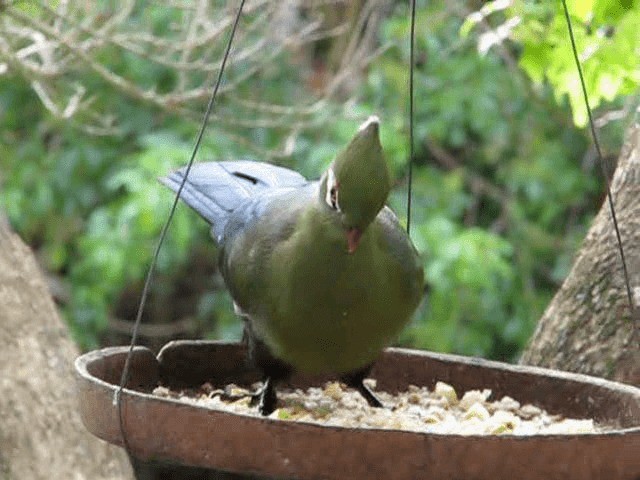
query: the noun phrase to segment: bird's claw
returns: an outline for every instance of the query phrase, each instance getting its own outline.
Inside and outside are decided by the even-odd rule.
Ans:
[[[264,416],[268,416],[276,409],[277,401],[277,396],[273,385],[273,381],[268,377],[264,382],[263,386],[251,395],[250,405],[255,406],[257,405],[260,413]]]

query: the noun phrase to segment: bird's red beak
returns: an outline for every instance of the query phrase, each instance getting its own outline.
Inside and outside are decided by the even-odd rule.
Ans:
[[[359,244],[362,233],[360,230],[354,227],[355,228],[350,228],[347,232],[348,253],[353,254],[356,250]]]

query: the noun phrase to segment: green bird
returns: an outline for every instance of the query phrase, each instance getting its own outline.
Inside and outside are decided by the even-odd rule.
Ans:
[[[212,225],[212,235],[219,247],[219,268],[233,299],[236,312],[245,319],[245,335],[251,360],[264,374],[264,386],[256,395],[261,413],[267,415],[275,409],[277,400],[274,384],[289,377],[293,371],[334,374],[361,393],[371,406],[382,406],[363,381],[380,352],[394,340],[416,309],[423,292],[423,267],[418,253],[393,212],[385,204],[392,184],[379,137],[379,119],[373,115],[363,124],[345,149],[339,153],[318,181],[309,181],[295,171],[268,164],[249,161],[208,162],[193,165],[180,197]],[[185,167],[160,180],[164,184],[177,192],[186,174]]]

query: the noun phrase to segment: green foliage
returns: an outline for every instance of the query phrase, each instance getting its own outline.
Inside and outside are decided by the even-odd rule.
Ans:
[[[587,0],[567,0],[577,47],[582,66],[590,104],[593,109],[605,101],[611,101],[620,95],[635,94],[640,86],[640,36],[637,29],[640,24],[640,6],[637,1]],[[570,47],[566,21],[559,1],[534,3],[521,0],[514,3],[508,14],[521,20],[514,32],[514,39],[522,45],[521,67],[534,81],[539,83],[546,79],[551,83],[558,103],[566,95],[569,99],[576,125],[585,126],[587,122],[587,113],[575,63]]]
[[[505,359],[515,359],[548,301],[561,282],[599,202],[600,187],[592,165],[583,158],[590,141],[584,131],[576,129],[564,97],[568,94],[577,124],[581,122],[580,101],[559,3],[514,2],[512,8],[487,13],[488,26],[497,26],[514,17],[521,18],[509,42],[480,54],[477,46],[484,29],[450,10],[450,1],[418,2],[416,50],[416,143],[411,234],[424,259],[429,293],[401,341],[404,345]],[[77,124],[65,124],[46,114],[28,85],[17,77],[0,77],[0,138],[4,148],[0,161],[0,202],[17,232],[36,249],[45,269],[69,282],[70,295],[62,307],[77,339],[84,348],[94,347],[125,292],[132,290],[138,295],[160,232],[174,197],[156,182],[157,177],[187,162],[198,126],[191,120],[162,114],[148,104],[134,102],[107,86],[99,76],[89,74],[83,81],[95,93],[95,108],[112,112],[119,121],[117,135],[99,137],[84,133]],[[292,156],[277,161],[316,178],[351,137],[362,118],[374,112],[382,117],[381,139],[397,184],[389,203],[402,218],[406,210],[406,165],[408,156],[407,79],[409,22],[406,5],[399,5],[381,25],[378,42],[388,47],[364,75],[357,103],[327,103],[296,136]],[[592,52],[585,64],[592,106],[632,92],[638,85],[637,33],[638,9],[624,7],[635,3],[595,0],[570,2],[581,52]],[[216,268],[206,223],[180,205],[159,258],[155,291],[179,292],[178,283],[195,283],[195,265],[206,263],[206,275],[213,276]],[[281,147],[297,117],[285,112],[280,126],[248,128],[212,121],[197,159],[263,158],[257,154]],[[299,64],[291,57],[281,56],[268,72],[234,92],[236,99],[283,103],[286,99],[307,97]],[[197,286],[191,315],[209,322],[207,337],[238,338],[241,325],[233,314],[231,303],[216,281]],[[177,80],[169,68],[148,65],[140,58],[107,47],[98,59],[114,71],[162,93]],[[172,22],[181,20],[171,10],[143,9],[137,19],[170,36]],[[621,125],[615,125],[607,132],[612,152],[619,146]],[[228,100],[219,104],[220,118],[243,105]],[[230,76],[244,74],[242,63],[229,70]],[[171,304],[153,308],[174,315]],[[612,26],[611,36],[598,34]]]
[[[170,209],[171,198],[156,181],[157,174],[168,170],[181,164],[189,151],[187,146],[179,142],[170,134],[155,134],[146,136],[141,139],[145,149],[120,163],[120,169],[103,179],[106,192],[113,200],[94,209],[90,214],[81,237],[77,239],[76,249],[77,259],[70,266],[68,277],[74,287],[68,310],[74,321],[77,336],[87,342],[108,324],[106,316],[124,286],[145,276],[159,232],[165,222]],[[193,230],[202,230],[193,217],[180,208],[173,219],[173,227],[159,256],[157,267],[159,273],[168,272],[187,258]]]
[[[444,216],[437,216],[416,227],[413,237],[428,260],[425,274],[432,287],[427,298],[426,318],[415,322],[407,332],[405,341],[430,349],[462,352],[475,355],[483,355],[496,350],[498,342],[509,344],[518,340],[504,330],[511,318],[505,308],[508,300],[502,296],[512,289],[514,272],[510,259],[512,252],[511,245],[503,239],[479,228],[462,228]]]

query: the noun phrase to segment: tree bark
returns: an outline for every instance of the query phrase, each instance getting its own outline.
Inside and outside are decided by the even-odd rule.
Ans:
[[[606,199],[595,219],[576,258],[570,273],[544,313],[520,362],[599,376],[640,386],[640,340],[638,332],[640,293],[640,125],[634,124],[629,128],[611,185],[613,200],[624,249],[636,314],[630,309],[623,274],[622,265],[608,202]]]
[[[8,480],[81,479],[93,480],[133,478],[128,461],[123,451],[91,436],[81,423],[76,403],[73,362],[78,353],[64,324],[60,319],[32,253],[9,228],[0,213],[0,383],[2,390],[0,397],[0,478]]]

